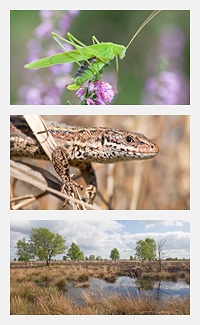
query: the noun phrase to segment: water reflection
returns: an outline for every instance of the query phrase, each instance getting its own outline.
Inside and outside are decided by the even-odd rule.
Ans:
[[[153,289],[156,282],[157,281],[151,280],[153,279],[140,278],[136,280],[136,286],[139,291],[143,290],[148,291],[152,290]]]
[[[67,291],[67,296],[75,303],[80,304],[84,304],[85,300],[84,298],[84,294],[88,294],[92,297],[97,297],[95,298],[101,299],[104,297],[109,297],[110,295],[117,294],[117,295],[134,297],[141,294],[146,295],[150,295],[158,299],[174,297],[182,297],[189,294],[190,291],[189,286],[186,282],[182,280],[178,280],[177,282],[161,280],[159,281],[154,281],[150,279],[140,280],[124,276],[120,276],[114,283],[109,283],[102,279],[95,278],[91,277],[88,282],[88,288],[78,287],[74,287],[73,282],[68,282],[66,287]]]

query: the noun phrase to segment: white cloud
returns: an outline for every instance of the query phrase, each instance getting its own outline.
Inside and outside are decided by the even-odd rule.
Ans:
[[[191,234],[180,231],[173,231],[175,232],[170,231],[172,232],[158,233],[154,232],[144,233],[133,234],[127,235],[123,235],[125,250],[124,252],[131,252],[132,250],[132,256],[135,252],[135,250],[137,241],[141,240],[145,240],[145,238],[149,237],[154,239],[157,243],[160,241],[165,241],[165,243],[163,249],[168,256],[171,257],[189,257],[190,247],[190,235]],[[185,255],[183,255],[183,252],[185,252]]]
[[[110,252],[114,247],[122,245],[123,243],[120,232],[123,230],[124,226],[117,221],[107,220],[67,220],[57,220],[59,221],[51,220],[47,222],[43,220],[42,223],[37,221],[32,220],[28,223],[25,221],[20,221],[18,226],[15,222],[11,222],[11,246],[16,246],[17,240],[21,239],[30,233],[31,228],[38,227],[44,227],[48,228],[51,232],[57,232],[61,235],[66,238],[66,244],[69,248],[72,242],[76,243],[84,253],[87,256],[93,254],[96,256],[99,255],[105,258],[109,258]]]
[[[170,220],[146,220],[144,221],[146,225],[146,229],[151,228],[158,225],[163,225],[165,227],[174,226],[178,227],[182,227],[184,223],[184,221]]]
[[[12,231],[21,233],[25,234],[30,232],[30,222],[32,221],[28,220],[11,220],[10,223],[10,230]]]
[[[161,233],[157,232],[152,232],[132,234],[128,233],[123,224],[118,221],[108,220],[44,220],[40,221],[36,220],[11,220],[11,246],[12,254],[11,259],[13,256],[13,250],[18,240],[24,237],[28,240],[28,235],[30,234],[31,228],[46,227],[51,231],[57,233],[57,232],[66,238],[66,244],[69,248],[72,242],[76,243],[84,253],[85,257],[92,254],[96,256],[99,255],[104,258],[109,258],[110,252],[115,247],[119,250],[121,258],[128,258],[135,253],[136,242],[141,239],[143,240],[148,237],[153,238],[157,243],[161,240],[166,240],[164,248],[167,252],[167,255],[171,257],[189,257],[190,234],[182,231],[170,231]],[[167,225],[168,221],[144,221],[148,228],[158,224]],[[175,223],[170,221],[170,225]],[[175,222],[177,227],[179,222]]]

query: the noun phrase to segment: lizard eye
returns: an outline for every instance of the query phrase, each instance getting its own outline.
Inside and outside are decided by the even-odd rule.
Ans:
[[[126,139],[126,142],[130,143],[134,140],[129,136],[126,136],[125,141]]]

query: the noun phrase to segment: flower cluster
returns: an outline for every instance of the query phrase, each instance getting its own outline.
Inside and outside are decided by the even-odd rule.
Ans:
[[[147,64],[147,69],[151,76],[146,81],[146,85],[145,93],[143,99],[143,104],[168,105],[182,105],[189,104],[189,85],[188,81],[185,76],[184,71],[183,62],[183,58],[185,43],[185,38],[182,30],[175,26],[165,27],[161,34],[157,47],[154,46],[153,53],[149,53]]]
[[[72,64],[61,64],[50,67],[41,73],[41,69],[33,70],[29,70],[29,73],[26,73],[27,79],[25,85],[21,86],[18,93],[19,101],[15,104],[40,105],[52,105],[61,104],[62,93],[64,92],[66,83],[70,82],[71,76],[70,74],[72,70]],[[53,41],[51,42],[51,32],[55,32],[62,37],[65,37],[72,21],[79,12],[78,10],[70,10],[66,11],[62,10],[42,10],[39,12],[41,19],[41,23],[34,31],[34,35],[27,45],[28,55],[25,63],[29,63],[37,60],[43,57],[49,56],[58,53],[58,44]],[[71,50],[73,49],[67,42],[65,45],[66,50]],[[46,39],[50,40],[48,43],[50,47],[47,47]]]
[[[94,81],[89,81],[88,86],[84,88],[82,86],[76,93],[76,94],[81,100],[81,104],[84,105],[105,105],[111,102],[114,96],[115,92],[110,84],[106,82],[98,80]]]
[[[186,104],[188,99],[188,90],[187,92],[188,87],[187,83],[181,75],[177,73],[165,70],[160,73],[158,77],[153,77],[149,78],[146,82],[146,88],[151,96],[153,103],[159,105],[159,104],[170,105]]]

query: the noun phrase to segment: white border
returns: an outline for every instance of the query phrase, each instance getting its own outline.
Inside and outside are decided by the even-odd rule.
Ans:
[[[198,0],[186,1],[168,0],[167,3],[159,1],[141,1],[132,3],[131,1],[116,2],[116,1],[109,2],[104,0],[98,1],[78,1],[70,3],[66,1],[53,2],[36,0],[32,2],[18,0],[17,2],[11,1],[4,2],[2,7],[1,28],[1,62],[3,62],[1,69],[1,89],[3,93],[1,95],[1,161],[1,179],[3,191],[1,195],[2,200],[1,227],[2,231],[1,242],[1,246],[3,250],[1,258],[2,264],[1,269],[2,289],[2,300],[1,304],[2,308],[1,319],[8,324],[27,324],[27,320],[31,325],[37,320],[42,322],[47,321],[52,325],[58,318],[61,323],[81,321],[84,324],[99,324],[103,322],[124,322],[131,323],[139,320],[140,324],[159,324],[178,323],[185,324],[191,321],[195,324],[199,318],[199,307],[197,294],[199,294],[199,290],[198,286],[199,280],[199,208],[199,183],[200,179],[199,156],[199,133],[200,129],[199,108],[199,10]],[[132,212],[134,220],[143,216],[144,219],[159,217],[161,219],[173,219],[190,218],[191,228],[191,316],[109,316],[9,316],[9,229],[10,219],[17,218],[28,218],[30,219],[39,218],[41,212],[29,211],[25,214],[16,212],[15,216],[9,209],[8,195],[9,191],[9,146],[8,142],[9,136],[9,114],[13,112],[14,107],[10,110],[9,103],[9,32],[10,28],[9,23],[9,9],[21,9],[65,9],[63,8],[71,9],[132,9],[176,9],[191,10],[191,103],[190,107],[145,107],[143,108],[134,106],[133,110],[128,106],[117,106],[117,115],[120,115],[120,109],[125,114],[131,114],[189,114],[191,117],[191,162],[190,166],[191,172],[191,211],[128,211],[124,212],[127,218],[131,217]],[[116,114],[116,108],[111,106],[108,108],[95,110],[95,114]],[[37,109],[29,107],[29,114],[39,114],[37,112],[48,114],[53,108],[47,112],[44,107],[38,107]],[[64,110],[70,115],[70,111],[65,108],[59,107],[59,111],[56,107],[56,114],[64,114]],[[73,114],[83,114],[83,112],[79,107],[73,107]],[[54,212],[45,212],[47,218],[52,218]],[[21,108],[19,106],[16,110],[21,114],[25,107]],[[109,215],[117,219],[117,215],[110,211]],[[92,111],[85,110],[84,114],[93,114]],[[89,211],[87,217],[89,220]],[[98,211],[96,215],[98,218]]]

